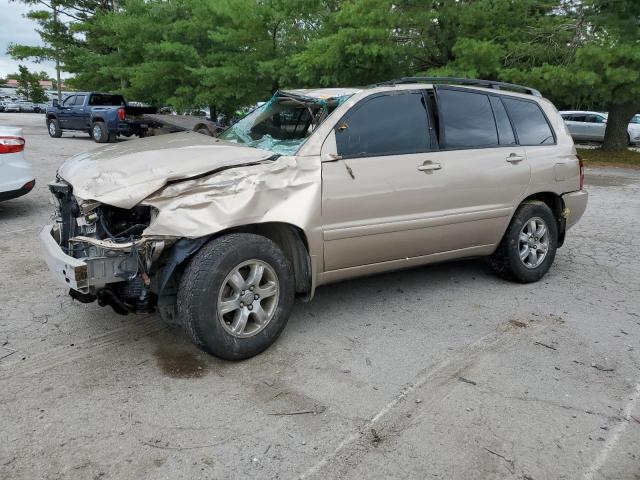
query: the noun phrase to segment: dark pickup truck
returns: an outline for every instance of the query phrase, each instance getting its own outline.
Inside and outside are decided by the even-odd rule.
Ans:
[[[87,132],[96,142],[101,143],[113,142],[120,135],[127,136],[136,135],[143,138],[147,133],[148,129],[155,127],[142,117],[146,114],[154,114],[158,110],[154,107],[147,107],[129,106],[121,95],[95,92],[73,93],[64,99],[61,104],[54,100],[53,106],[46,109],[46,120],[49,136],[60,139],[64,130],[82,131]]]

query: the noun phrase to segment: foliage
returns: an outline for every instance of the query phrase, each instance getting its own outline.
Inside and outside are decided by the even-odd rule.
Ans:
[[[54,61],[56,65],[56,87],[60,98],[60,78],[61,64],[64,64],[74,45],[78,45],[79,39],[74,35],[76,26],[90,21],[92,17],[96,12],[110,9],[114,2],[113,0],[52,0],[48,3],[42,0],[10,0],[17,1],[39,9],[29,11],[25,16],[29,19],[35,21],[38,26],[36,29],[44,45],[36,46],[11,43],[6,51],[17,60],[32,59],[36,62]]]
[[[19,65],[19,72],[17,76],[18,86],[16,93],[35,103],[43,103],[48,101],[43,88],[39,85],[39,75],[32,73],[23,65]]]
[[[635,168],[640,169],[640,152],[627,149],[622,150],[618,152],[610,152],[595,148],[592,149],[578,148],[577,151],[587,167],[592,166],[601,166]]]
[[[207,106],[228,113],[266,98],[279,87],[349,86],[364,85],[402,76],[419,74],[476,77],[522,83],[537,87],[560,108],[587,108],[610,111],[610,119],[606,144],[618,148],[624,134],[626,117],[640,110],[640,2],[636,0],[126,0],[51,0],[59,13],[56,21],[49,10],[35,10],[27,15],[38,23],[45,47],[11,46],[10,51],[16,58],[57,59],[75,77],[70,83],[77,88],[117,91],[137,100],[170,105],[182,110]],[[31,5],[41,4],[41,0],[20,0]]]

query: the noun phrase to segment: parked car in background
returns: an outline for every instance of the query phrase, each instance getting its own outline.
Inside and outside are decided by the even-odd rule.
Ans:
[[[65,98],[60,105],[55,99],[52,106],[47,108],[46,115],[47,128],[50,136],[56,138],[61,137],[64,130],[85,131],[98,143],[113,142],[120,135],[128,136],[135,135],[142,137],[146,135],[150,125],[141,117],[146,113],[156,113],[157,109],[150,107],[141,107],[129,106],[121,95],[94,92],[72,94]]]
[[[4,111],[8,113],[8,112],[19,113],[20,111],[20,105],[19,103],[14,101],[10,101],[5,104],[5,106]]]
[[[564,120],[573,138],[577,141],[584,141],[603,142],[605,133],[608,115],[605,113],[589,111],[561,111],[560,114]],[[633,121],[628,126],[627,134],[629,144],[636,144],[640,143],[640,124]],[[633,118],[639,117],[638,115]]]
[[[638,115],[634,115],[634,117],[632,117],[632,119],[630,123],[636,124],[640,124],[640,114],[636,114]]]
[[[37,113],[45,113],[49,105],[45,103],[36,103],[38,104],[34,104],[34,112]]]
[[[18,104],[20,108],[20,112],[25,113],[34,113],[35,111],[35,104],[29,101],[20,101],[22,102],[18,102]]]
[[[33,189],[35,182],[31,164],[24,156],[25,141],[23,137],[22,129],[15,127],[10,127],[0,126],[0,201],[15,198],[24,195]]]
[[[165,321],[182,325],[195,343],[215,355],[229,359],[242,359],[258,354],[274,342],[285,327],[296,296],[310,301],[317,286],[355,277],[465,257],[487,256],[498,275],[522,283],[539,281],[549,270],[569,228],[578,221],[587,207],[583,165],[555,107],[532,88],[489,81],[434,78],[405,78],[364,88],[279,91],[267,102],[215,138],[191,132],[155,136],[83,153],[64,162],[50,188],[56,204],[55,220],[40,232],[48,266],[74,299],[108,305],[122,314],[158,311]]]

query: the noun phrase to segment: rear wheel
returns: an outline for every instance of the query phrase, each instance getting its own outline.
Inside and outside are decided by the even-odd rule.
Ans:
[[[204,246],[191,260],[181,280],[178,295],[178,315],[187,332],[195,343],[216,356],[232,360],[245,359],[261,353],[276,340],[286,325],[293,305],[294,285],[290,263],[274,242],[259,235],[239,233],[216,238]]]
[[[116,139],[116,134],[109,131],[105,123],[101,121],[97,121],[92,124],[91,131],[91,135],[95,142],[99,143],[103,143],[114,142]]]
[[[545,203],[538,201],[530,201],[522,204],[517,210],[498,248],[491,258],[490,262],[495,271],[504,278],[523,283],[528,283],[537,281],[545,275],[553,263],[558,243],[558,226],[552,211]]]
[[[60,138],[62,135],[62,130],[60,127],[58,120],[54,118],[52,118],[47,120],[47,127],[49,135],[53,138]]]

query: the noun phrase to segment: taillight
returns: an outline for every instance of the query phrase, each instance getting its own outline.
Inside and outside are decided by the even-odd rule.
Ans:
[[[579,160],[580,178],[580,190],[582,190],[584,186],[585,175],[584,164],[584,163],[580,156],[577,156],[578,160]]]
[[[119,120],[124,121],[126,117],[125,111],[126,110],[122,107],[118,109],[118,116]]]
[[[6,136],[0,136],[0,154],[16,153],[20,152],[24,150],[25,143],[24,139],[20,137]]]

